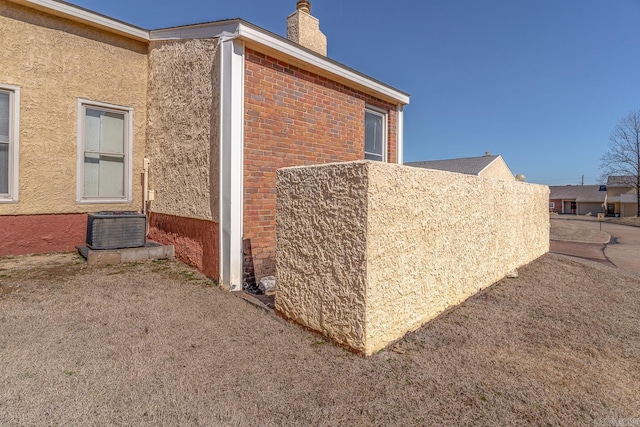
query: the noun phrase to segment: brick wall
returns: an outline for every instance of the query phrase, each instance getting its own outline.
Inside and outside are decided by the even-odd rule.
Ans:
[[[387,157],[389,162],[396,163],[396,106],[363,93],[251,50],[247,48],[245,66],[244,223],[245,279],[250,287],[255,280],[275,273],[275,248],[276,170],[284,167],[356,160],[364,159],[364,108],[368,104],[388,111]]]
[[[562,213],[562,200],[560,199],[550,199],[550,202],[553,202],[555,206],[554,206],[553,210],[550,206],[549,210],[552,212],[558,213]]]

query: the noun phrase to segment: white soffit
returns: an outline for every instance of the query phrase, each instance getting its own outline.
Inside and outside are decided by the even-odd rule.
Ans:
[[[128,24],[97,13],[68,3],[54,0],[8,0],[11,2],[45,12],[50,14],[104,30],[131,38],[140,41],[149,41],[149,31]]]
[[[404,105],[409,104],[409,95],[344,66],[323,56],[314,53],[284,39],[239,20],[233,20],[150,31],[150,41],[189,38],[212,38],[219,37],[223,32],[232,34],[245,41],[247,46],[275,58],[284,60],[290,64],[346,85],[397,105]]]

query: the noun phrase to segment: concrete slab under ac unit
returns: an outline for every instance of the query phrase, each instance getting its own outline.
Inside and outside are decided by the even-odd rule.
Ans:
[[[111,265],[132,262],[138,262],[146,260],[168,259],[175,257],[175,249],[173,245],[163,245],[152,241],[148,241],[144,247],[107,250],[95,250],[83,245],[76,246],[80,254],[86,259],[89,266],[96,266]]]

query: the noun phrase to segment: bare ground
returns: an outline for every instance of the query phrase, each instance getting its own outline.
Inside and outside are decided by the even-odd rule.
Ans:
[[[640,276],[595,263],[550,254],[520,270],[520,278],[502,281],[402,339],[395,347],[364,360],[213,286],[199,273],[174,260],[89,269],[75,254],[0,258],[0,425],[493,425],[638,425],[640,414]]]
[[[607,222],[613,223],[616,224],[627,225],[631,226],[640,227],[640,218],[638,217],[625,217],[621,218],[607,218]]]

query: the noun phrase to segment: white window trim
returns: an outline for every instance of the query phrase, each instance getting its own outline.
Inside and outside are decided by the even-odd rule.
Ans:
[[[382,162],[388,162],[388,111],[377,107],[366,104],[364,109],[365,113],[367,112],[378,115],[383,117],[383,131],[382,129],[383,137],[383,148],[382,146],[383,153],[382,158]],[[363,154],[367,154],[365,150]],[[371,154],[377,154],[375,153],[368,153]]]
[[[9,182],[8,195],[0,195],[0,204],[5,203],[17,203],[19,200],[19,136],[20,132],[19,128],[20,122],[20,87],[11,85],[0,84],[0,89],[10,92],[10,104],[9,159]]]
[[[132,164],[133,144],[133,108],[129,107],[84,99],[78,99],[77,108],[77,187],[76,202],[79,204],[124,204],[132,202],[132,183],[133,169]],[[125,175],[124,180],[125,184],[124,193],[124,197],[118,198],[110,198],[84,197],[84,107],[94,107],[111,110],[118,112],[126,113],[125,124],[127,128],[126,132],[125,151]]]
[[[555,209],[555,202],[549,202],[549,208],[551,209]]]

